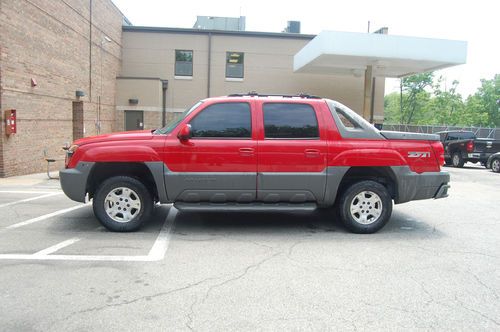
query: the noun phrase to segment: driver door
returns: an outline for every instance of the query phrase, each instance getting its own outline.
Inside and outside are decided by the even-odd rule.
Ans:
[[[257,144],[252,131],[253,116],[251,104],[247,101],[217,102],[208,104],[188,117],[167,140],[164,157],[164,161],[166,166],[165,179],[169,201],[227,203],[234,202],[246,203],[254,201],[256,196],[257,159],[256,155]],[[191,125],[191,137],[187,140],[179,140],[176,132],[187,124]]]

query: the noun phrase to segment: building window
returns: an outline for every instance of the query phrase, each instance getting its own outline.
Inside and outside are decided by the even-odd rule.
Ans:
[[[193,51],[191,50],[176,50],[175,53],[175,76],[192,76],[193,74]]]
[[[243,78],[244,76],[244,53],[242,52],[226,52],[226,78]]]
[[[198,114],[195,117],[191,122],[191,132],[193,138],[251,138],[251,118],[250,107],[248,103],[219,103],[208,106]]]
[[[315,139],[319,138],[318,124],[314,110],[310,105],[294,103],[267,103],[263,105],[264,117],[264,122],[265,138],[276,139]]]

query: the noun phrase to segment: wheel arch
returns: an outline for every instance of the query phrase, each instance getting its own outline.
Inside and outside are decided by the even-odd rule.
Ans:
[[[397,200],[398,194],[398,183],[397,178],[393,170],[388,166],[377,167],[369,166],[354,166],[356,167],[351,167],[346,171],[337,187],[337,192],[334,203],[338,202],[344,191],[350,186],[355,183],[367,180],[374,181],[383,185],[388,191],[392,199]]]
[[[111,177],[118,176],[128,176],[136,179],[144,184],[155,201],[164,201],[166,197],[166,192],[164,189],[164,184],[162,179],[163,167],[159,167],[158,163],[125,162],[102,162],[95,164],[90,172],[86,186],[86,191],[89,195],[89,199],[93,197],[97,189],[102,182]]]

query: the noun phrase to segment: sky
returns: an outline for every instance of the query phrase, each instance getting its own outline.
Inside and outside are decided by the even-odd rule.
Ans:
[[[133,25],[146,26],[192,28],[197,16],[226,16],[231,17],[246,16],[246,31],[282,32],[289,20],[301,21],[301,33],[310,34],[317,34],[324,30],[359,32],[367,32],[368,20],[372,31],[382,27],[389,27],[389,34],[420,37],[461,40],[468,42],[467,64],[437,71],[436,76],[443,76],[446,87],[450,86],[453,80],[459,80],[458,92],[465,98],[479,87],[481,78],[492,79],[496,73],[500,74],[500,0],[422,0],[416,1],[398,0],[346,0],[342,1],[332,0],[283,1],[245,0],[222,1],[218,0],[205,1],[201,0],[180,1],[162,0],[112,0]],[[386,79],[386,93],[399,90],[399,79]]]

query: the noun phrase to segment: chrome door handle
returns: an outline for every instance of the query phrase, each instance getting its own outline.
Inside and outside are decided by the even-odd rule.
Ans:
[[[309,158],[316,158],[320,156],[320,151],[316,149],[306,149],[304,152],[306,157]]]
[[[253,156],[254,154],[254,149],[252,148],[241,148],[239,149],[240,155],[245,156]]]

